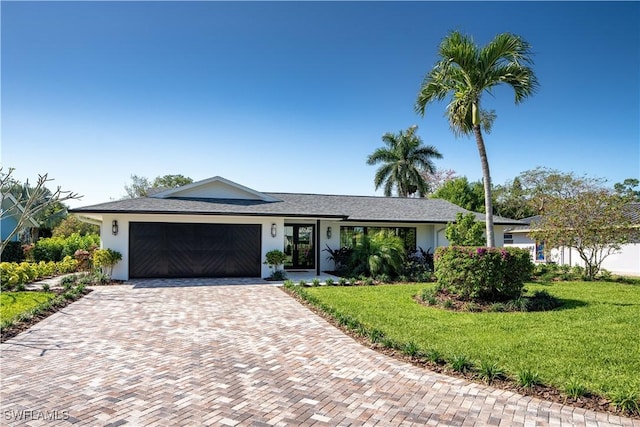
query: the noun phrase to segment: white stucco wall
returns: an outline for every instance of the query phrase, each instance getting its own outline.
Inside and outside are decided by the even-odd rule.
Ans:
[[[618,251],[606,257],[600,267],[614,274],[634,276],[640,276],[640,243],[626,244]],[[584,263],[576,250],[564,247],[551,249],[546,262],[553,262],[559,265],[580,266],[584,267]],[[528,248],[534,257],[535,251],[535,242],[523,233],[513,233],[513,243],[504,246]]]

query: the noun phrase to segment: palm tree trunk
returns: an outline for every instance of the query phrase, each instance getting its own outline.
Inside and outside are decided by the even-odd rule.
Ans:
[[[494,247],[495,243],[493,219],[493,215],[491,181],[489,165],[485,147],[480,127],[480,125],[474,125],[473,128],[477,145],[479,151],[483,176],[485,202],[486,222],[486,242],[487,247]]]

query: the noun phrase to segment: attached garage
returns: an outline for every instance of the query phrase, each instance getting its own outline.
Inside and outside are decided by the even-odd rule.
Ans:
[[[132,222],[129,225],[129,273],[131,278],[225,277],[261,277],[261,224],[213,224],[191,223]]]

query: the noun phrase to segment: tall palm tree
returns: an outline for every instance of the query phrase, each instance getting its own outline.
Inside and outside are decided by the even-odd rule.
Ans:
[[[401,130],[398,134],[386,133],[381,137],[386,146],[378,148],[367,158],[367,164],[371,165],[382,163],[375,176],[374,181],[376,190],[384,184],[384,194],[388,197],[392,195],[392,191],[395,186],[399,197],[408,197],[417,192],[420,197],[424,196],[430,191],[423,175],[424,172],[435,173],[435,167],[431,158],[443,158],[434,146],[424,146],[420,137],[416,135],[417,126],[413,126],[405,131]]]
[[[538,86],[537,79],[530,65],[532,65],[530,45],[521,37],[508,33],[499,34],[485,46],[481,48],[474,43],[471,37],[453,31],[441,42],[438,53],[439,59],[431,70],[425,77],[418,95],[415,108],[418,113],[424,116],[426,105],[434,101],[441,101],[447,97],[451,97],[446,113],[452,130],[456,136],[474,134],[479,152],[482,166],[486,215],[486,232],[487,246],[491,247],[496,246],[493,231],[493,218],[490,171],[482,131],[489,133],[495,116],[494,112],[481,110],[481,96],[486,92],[490,93],[494,86],[506,84],[512,87],[515,93],[515,104],[519,103],[534,93]]]

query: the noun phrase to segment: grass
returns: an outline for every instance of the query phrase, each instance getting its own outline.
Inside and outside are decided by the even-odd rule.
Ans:
[[[530,292],[545,290],[563,300],[563,306],[555,311],[520,313],[488,312],[479,313],[455,312],[417,304],[412,298],[434,284],[377,286],[373,287],[323,287],[306,289],[320,303],[383,334],[387,340],[403,344],[411,343],[422,351],[435,352],[448,361],[455,357],[464,356],[476,364],[489,359],[511,377],[517,379],[519,373],[529,371],[538,373],[540,382],[563,390],[572,384],[580,384],[585,389],[600,395],[611,396],[640,392],[640,341],[637,337],[640,330],[640,286],[605,282],[557,282],[549,285],[527,284]]]
[[[23,313],[29,312],[44,303],[53,299],[56,295],[51,292],[42,292],[30,291],[28,292],[2,292],[0,295],[0,323],[4,324],[15,319]]]

